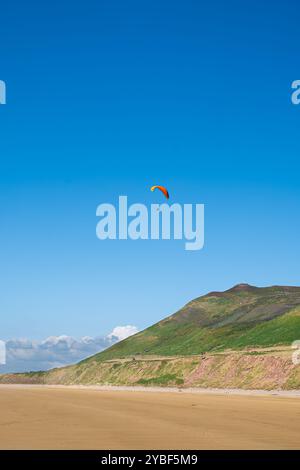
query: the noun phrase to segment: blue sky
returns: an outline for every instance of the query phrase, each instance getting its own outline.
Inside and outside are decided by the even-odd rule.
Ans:
[[[299,285],[299,202],[300,108],[291,104],[291,82],[300,78],[299,55],[299,4],[295,1],[284,2],[234,1],[199,2],[195,1],[110,1],[13,2],[1,6],[0,55],[0,78],[7,83],[7,106],[0,106],[0,205],[1,209],[0,338],[25,337],[41,339],[50,335],[95,336],[108,334],[116,325],[135,325],[141,329],[172,313],[188,301],[211,290],[222,290],[242,281],[258,285],[283,284]],[[169,189],[172,202],[206,204],[205,248],[198,252],[184,251],[183,242],[153,241],[126,241],[100,242],[95,235],[97,205],[103,202],[116,202],[119,194],[127,194],[130,202],[158,202],[159,196],[148,191],[153,184],[163,184]]]

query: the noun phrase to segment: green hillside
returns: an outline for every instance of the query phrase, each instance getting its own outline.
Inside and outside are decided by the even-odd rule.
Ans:
[[[253,347],[266,347],[278,345],[289,345],[295,340],[300,338],[300,288],[278,286],[263,288],[254,287],[246,284],[240,284],[224,292],[213,292],[192,301],[176,313],[141,332],[84,361],[101,361],[129,356],[162,355],[166,356],[202,354],[206,352],[221,351],[228,349],[238,350]]]
[[[147,329],[116,344],[110,348],[75,365],[44,372],[33,372],[25,374],[9,374],[0,376],[0,383],[62,384],[67,385],[81,384],[88,385],[126,385],[235,388],[264,389],[300,389],[300,365],[293,364],[292,359],[291,343],[300,339],[300,287],[279,287],[258,288],[244,284],[240,284],[224,292],[214,292],[194,300],[176,313]]]

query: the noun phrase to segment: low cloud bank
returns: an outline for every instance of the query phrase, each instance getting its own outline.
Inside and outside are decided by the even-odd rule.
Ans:
[[[113,329],[111,333],[106,336],[92,337],[87,336],[77,339],[70,336],[63,335],[59,336],[51,336],[42,341],[34,341],[27,339],[13,339],[6,342],[6,365],[0,365],[0,373],[45,370],[56,367],[60,367],[77,362],[85,358],[103,350],[120,341],[138,332],[138,329],[132,325],[118,326]]]

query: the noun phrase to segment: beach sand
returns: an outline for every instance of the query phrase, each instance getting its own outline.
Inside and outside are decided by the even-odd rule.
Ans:
[[[167,390],[163,393],[156,391],[114,389],[102,387],[96,388],[2,385],[0,389],[0,449],[211,449],[300,449],[300,400],[296,393],[285,396],[251,392],[217,391],[207,391],[176,393]]]

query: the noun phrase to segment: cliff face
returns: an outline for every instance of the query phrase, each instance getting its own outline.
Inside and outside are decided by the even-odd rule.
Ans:
[[[184,357],[147,357],[136,359],[122,359],[102,362],[91,361],[87,364],[79,364],[65,368],[57,369],[47,372],[23,374],[11,374],[0,377],[0,383],[54,384],[71,385],[79,384],[88,385],[166,386],[187,387],[240,388],[249,389],[263,389],[267,390],[278,389],[300,389],[300,367],[292,363],[290,349],[280,349],[278,350],[259,350],[248,352],[236,352]]]

